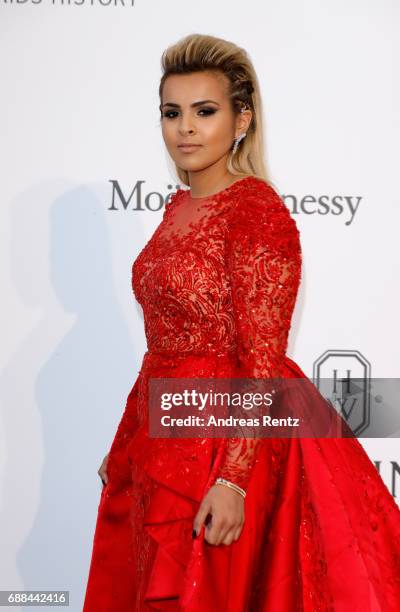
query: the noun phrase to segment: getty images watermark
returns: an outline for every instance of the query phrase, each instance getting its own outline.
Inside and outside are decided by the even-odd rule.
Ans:
[[[263,438],[269,437],[300,438],[332,438],[355,437],[353,421],[357,414],[357,404],[360,394],[360,387],[354,379],[351,385],[343,385],[340,392],[331,397],[324,395],[308,378],[272,379],[161,378],[150,378],[149,383],[149,436],[156,438],[240,437]],[[372,403],[370,427],[363,430],[363,437],[400,437],[400,412],[397,408],[400,389],[400,385],[393,385],[393,379],[370,379],[377,401]],[[353,407],[351,415],[346,410],[350,400]],[[332,388],[328,380],[321,388]],[[386,402],[382,404],[381,397],[386,397]]]

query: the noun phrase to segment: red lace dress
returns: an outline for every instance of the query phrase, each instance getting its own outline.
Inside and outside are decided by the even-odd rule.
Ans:
[[[203,377],[227,378],[239,375],[252,378],[305,378],[305,374],[285,353],[301,272],[301,254],[298,228],[280,197],[270,185],[255,177],[245,177],[213,196],[192,199],[188,191],[178,190],[166,205],[162,221],[133,264],[133,291],[143,309],[147,348],[109,454],[108,484],[102,488],[83,612],[121,612],[161,610],[252,612],[333,611],[393,612],[400,610],[400,510],[357,439],[217,439],[209,438],[165,439],[148,437],[148,378]],[[204,538],[204,526],[196,540],[192,539],[193,520],[203,497],[219,475],[245,488],[245,522],[239,539],[230,545],[210,546]]]

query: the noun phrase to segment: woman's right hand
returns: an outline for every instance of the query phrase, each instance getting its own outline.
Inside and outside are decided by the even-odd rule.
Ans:
[[[98,473],[102,481],[103,485],[109,484],[108,483],[107,466],[108,462],[109,452],[104,458],[102,463],[98,471]]]

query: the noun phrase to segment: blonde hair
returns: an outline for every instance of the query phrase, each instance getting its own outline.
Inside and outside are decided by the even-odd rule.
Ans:
[[[162,101],[163,86],[167,77],[174,74],[185,74],[206,71],[220,71],[226,76],[229,82],[229,95],[234,113],[238,114],[244,105],[252,110],[252,119],[246,137],[241,140],[234,155],[230,153],[227,163],[227,170],[236,176],[251,175],[270,182],[265,161],[264,152],[263,118],[262,103],[258,79],[251,60],[245,50],[229,41],[209,35],[191,34],[186,36],[167,48],[162,54],[161,65],[163,72],[159,87],[160,108]],[[175,164],[175,168],[180,181],[189,186],[188,173]]]

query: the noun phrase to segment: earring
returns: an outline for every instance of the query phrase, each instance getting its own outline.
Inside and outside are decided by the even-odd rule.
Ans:
[[[236,153],[238,146],[241,141],[246,135],[248,133],[244,132],[246,133],[243,133],[236,138],[234,140],[234,144],[232,152],[232,156],[233,155]]]

